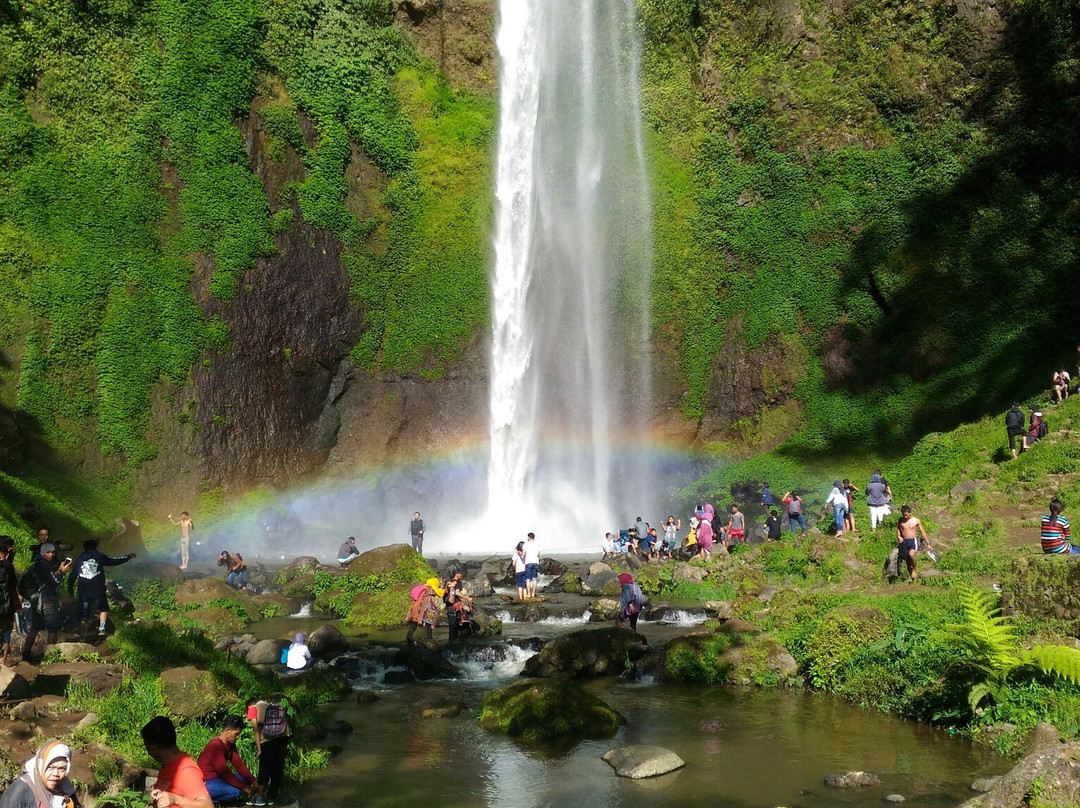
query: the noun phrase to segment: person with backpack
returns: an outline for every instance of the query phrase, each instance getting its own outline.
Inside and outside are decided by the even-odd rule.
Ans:
[[[618,574],[618,580],[621,585],[620,604],[619,611],[616,617],[616,626],[620,628],[627,622],[636,634],[638,617],[641,611],[644,600],[643,593],[631,574],[627,573]]]
[[[222,550],[219,555],[217,565],[226,567],[227,573],[227,582],[229,586],[242,590],[246,588],[246,581],[245,577],[246,565],[242,556],[240,553],[230,553],[226,550]]]
[[[60,584],[73,566],[71,559],[66,559],[54,569],[57,550],[52,542],[41,545],[40,555],[20,578],[19,584],[20,594],[32,604],[30,629],[24,640],[22,655],[25,662],[34,663],[41,660],[33,654],[34,642],[42,629],[47,630],[47,644],[56,644],[59,629],[64,625],[64,617],[60,604]]]
[[[803,501],[796,491],[787,491],[781,500],[787,510],[790,531],[794,534],[797,523],[800,527],[800,535],[805,534],[808,530],[805,515],[803,512]]]
[[[1018,453],[1015,442],[1017,438],[1022,438],[1024,431],[1025,419],[1019,403],[1014,402],[1005,415],[1005,423],[1009,449],[1013,459],[1017,459]]]
[[[259,761],[257,781],[263,792],[264,800],[261,805],[273,806],[278,798],[283,778],[290,731],[288,723],[287,700],[283,697],[266,700],[248,701],[247,716],[253,728],[256,751]],[[254,804],[260,804],[257,797]]]
[[[89,627],[95,613],[99,620],[97,633],[99,637],[105,637],[109,607],[106,591],[105,567],[120,565],[136,558],[136,554],[132,553],[118,557],[111,557],[98,550],[98,541],[90,539],[83,542],[84,552],[77,557],[68,576],[67,585],[69,594],[74,594],[77,584],[79,600],[79,616],[80,626],[84,628],[84,633],[89,633]]]
[[[11,638],[16,614],[21,608],[22,600],[18,591],[18,577],[14,567],[15,544],[12,536],[2,535],[0,539],[0,631],[3,643],[3,654],[0,658],[0,665],[7,666],[11,652]]]
[[[1049,504],[1049,513],[1041,518],[1041,546],[1044,554],[1080,554],[1080,548],[1071,542],[1071,529],[1069,521],[1061,516],[1064,507],[1062,502],[1055,498]]]
[[[1031,412],[1029,428],[1023,440],[1021,451],[1025,451],[1031,448],[1040,440],[1048,434],[1048,428],[1046,424],[1042,413],[1032,407]]]

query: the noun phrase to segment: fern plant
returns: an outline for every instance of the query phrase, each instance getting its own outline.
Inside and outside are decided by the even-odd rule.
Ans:
[[[1057,676],[1074,684],[1080,684],[1080,650],[1062,645],[1036,645],[1029,649],[1024,649],[1010,617],[1002,614],[995,593],[962,586],[960,590],[964,621],[944,628],[945,638],[965,653],[965,661],[983,677],[973,685],[968,697],[969,706],[974,711],[987,698],[999,703],[1007,696],[1009,678],[1015,670],[1025,667],[1034,667],[1046,674]]]

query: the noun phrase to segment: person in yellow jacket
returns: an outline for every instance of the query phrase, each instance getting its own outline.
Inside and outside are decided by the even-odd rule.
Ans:
[[[419,625],[423,625],[428,639],[432,638],[433,630],[437,623],[439,607],[444,591],[440,586],[438,578],[431,577],[424,584],[414,588],[412,593],[414,601],[408,613],[407,619],[408,629],[406,639],[407,645],[414,645],[413,635]]]

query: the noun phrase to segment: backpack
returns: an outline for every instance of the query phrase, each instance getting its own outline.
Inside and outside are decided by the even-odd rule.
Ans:
[[[17,585],[19,593],[24,599],[33,600],[40,595],[41,585],[40,581],[34,571],[34,565],[31,565],[20,577]]]
[[[802,511],[802,504],[801,500],[797,498],[792,498],[788,505],[788,511],[789,515],[799,515]]]
[[[280,656],[280,664],[284,665],[287,664],[288,655],[289,649],[289,645],[282,648]]]
[[[1037,436],[1040,438],[1046,437],[1048,433],[1048,428],[1044,419],[1038,424],[1037,431]]]
[[[287,724],[287,716],[285,708],[281,705],[272,703],[267,705],[264,714],[264,718],[262,728],[262,734],[264,738],[277,738],[285,735]]]

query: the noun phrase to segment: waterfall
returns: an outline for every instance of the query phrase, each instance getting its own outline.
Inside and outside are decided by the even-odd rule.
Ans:
[[[560,536],[536,532],[544,547],[594,549],[605,531],[652,502],[642,461],[618,448],[646,442],[650,407],[649,294],[651,247],[649,187],[645,167],[639,93],[640,45],[634,0],[500,0],[497,44],[501,63],[499,132],[496,183],[497,214],[492,285],[491,423],[488,489],[490,514],[522,526],[556,520],[574,531]]]

